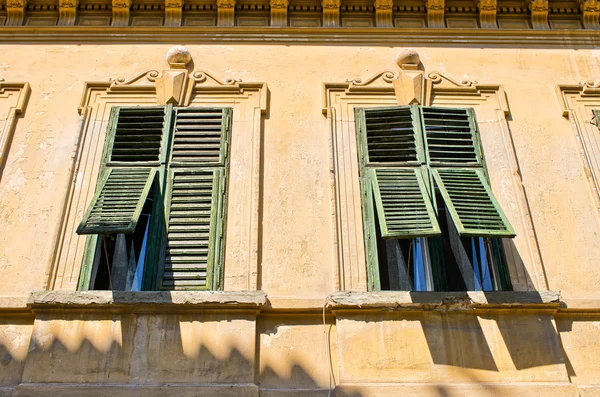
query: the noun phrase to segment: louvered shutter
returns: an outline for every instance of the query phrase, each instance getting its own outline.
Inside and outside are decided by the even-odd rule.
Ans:
[[[485,177],[483,169],[473,168],[441,168],[432,170],[433,175],[455,224],[458,232],[462,236],[501,237],[515,237],[514,230],[497,202]]]
[[[402,238],[432,236],[440,234],[440,229],[419,168],[376,168],[371,170],[372,176],[374,198],[376,203],[382,238]]]
[[[107,165],[134,164],[148,164],[164,162],[166,158],[166,154],[162,149],[167,136],[166,130],[169,128],[171,111],[169,107],[135,107],[127,108],[114,106],[111,110],[111,120],[108,133],[108,144],[105,150]]]
[[[477,126],[472,108],[463,109],[457,108],[422,107],[422,115],[429,166],[481,166],[482,162],[479,147]]]
[[[595,125],[599,128],[600,128],[600,110],[594,109],[596,110],[592,110],[594,116],[594,120],[593,121]]]
[[[172,170],[168,190],[169,202],[167,206],[167,243],[163,268],[161,288],[166,289],[212,289],[212,273],[213,265],[220,254],[220,242],[222,229],[223,211],[223,169],[219,168],[200,169],[182,168]]]
[[[134,231],[144,204],[152,185],[156,171],[156,169],[148,167],[120,167],[107,169],[99,187],[98,191],[77,230],[77,234],[105,234],[130,233]]]
[[[171,157],[171,164],[210,165],[224,165],[227,141],[227,132],[229,127],[232,112],[232,108],[176,108]]]
[[[365,164],[390,166],[397,165],[420,165],[424,160],[422,152],[422,145],[419,116],[417,107],[397,106],[398,107],[375,108],[365,108],[357,110],[357,119],[359,123],[359,134],[364,150],[364,156]]]

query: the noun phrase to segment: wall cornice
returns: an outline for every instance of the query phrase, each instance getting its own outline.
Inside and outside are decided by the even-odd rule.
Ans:
[[[56,43],[71,43],[75,44],[96,43],[124,43],[149,44],[183,42],[190,44],[238,43],[243,44],[332,44],[345,45],[400,46],[408,44],[416,46],[463,47],[479,47],[483,45],[510,48],[600,48],[600,30],[565,30],[477,29],[457,29],[443,28],[439,29],[369,28],[320,28],[208,27],[83,27],[79,26],[47,27],[21,26],[23,27],[0,27],[0,44],[29,43],[41,44]]]

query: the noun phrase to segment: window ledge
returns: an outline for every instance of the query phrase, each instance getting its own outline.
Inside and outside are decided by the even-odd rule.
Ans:
[[[465,292],[403,292],[387,291],[385,292],[338,292],[331,295],[327,302],[327,307],[333,311],[348,310],[395,311],[437,311],[446,312],[499,309],[527,309],[558,310],[560,303],[560,292],[552,291],[492,292],[469,291]]]
[[[28,300],[27,305],[34,311],[57,309],[88,309],[145,312],[163,312],[183,309],[187,312],[197,309],[202,310],[212,309],[227,310],[259,310],[266,305],[267,300],[264,291],[164,291],[132,292],[110,291],[33,291]]]

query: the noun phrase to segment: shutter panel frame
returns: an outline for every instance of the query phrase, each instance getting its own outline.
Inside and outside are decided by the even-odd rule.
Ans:
[[[441,235],[441,231],[433,205],[420,168],[399,167],[389,168],[376,167],[367,169],[368,177],[372,186],[372,193],[379,221],[381,236],[385,239],[409,238],[437,236]],[[395,192],[390,192],[390,182],[383,190],[385,179],[394,180],[390,178],[394,178],[396,183],[400,181],[404,185],[394,184],[397,188]],[[385,194],[387,202],[394,201],[399,202],[396,208],[389,208],[392,206],[384,204],[384,197],[382,190],[389,191]],[[427,215],[416,219],[414,218],[415,211],[408,211],[408,207],[417,208],[421,215]],[[393,217],[405,219],[400,221],[398,226],[398,218],[394,222],[397,226],[393,227],[391,223]],[[423,220],[429,222],[423,227],[416,227],[419,223],[423,224]],[[421,201],[414,195],[420,194]],[[416,187],[419,193],[415,192]]]
[[[212,290],[219,284],[219,280],[215,280],[216,267],[220,264],[223,253],[223,233],[225,218],[224,212],[225,170],[221,167],[187,167],[169,169],[167,193],[167,201],[165,208],[166,231],[161,258],[159,276],[159,289],[164,290]],[[201,217],[186,215],[185,203],[176,204],[181,208],[176,210],[173,192],[175,185],[182,182],[176,180],[181,176],[203,176],[212,172],[212,183],[210,195],[210,211],[207,216]],[[176,229],[171,229],[174,211],[182,211],[177,217],[184,219],[183,223],[192,225],[208,221],[208,236],[200,237],[204,233],[197,231],[198,237],[191,236],[176,238],[170,234],[185,234],[191,227],[183,231]],[[185,263],[190,263],[190,259],[168,259],[169,255],[179,255],[190,258],[199,257],[200,253],[186,253],[187,245],[196,248],[203,245],[188,243],[192,241],[198,242],[199,240],[206,241],[202,244],[207,246],[205,261],[195,260],[196,264],[185,267]],[[202,196],[189,193],[187,202],[190,208],[198,204],[202,199],[206,200],[207,195]],[[198,273],[195,279],[192,273]],[[205,271],[205,277],[200,276]],[[174,266],[181,267],[177,270]]]
[[[504,212],[493,194],[491,187],[482,168],[431,168],[432,174],[460,236],[511,238],[516,236],[515,232]],[[467,224],[477,222],[487,223],[488,228],[484,227],[479,228],[471,227]],[[454,185],[451,189],[462,196],[458,202],[458,197],[453,197],[448,188],[448,182]],[[487,214],[478,215],[470,213],[477,205]],[[465,197],[470,199],[470,203],[464,203]],[[463,188],[455,186],[459,183]],[[494,230],[488,226],[495,226]],[[454,204],[460,204],[459,208]]]
[[[156,177],[157,169],[153,167],[107,167],[104,171],[95,194],[78,227],[76,233],[80,235],[132,233],[135,229],[145,202]],[[102,207],[107,201],[112,203],[112,209]],[[132,192],[131,181],[137,185],[137,191]],[[100,213],[103,220],[96,217],[94,213]],[[129,184],[119,186],[121,180]],[[132,199],[137,196],[137,200],[134,206]],[[124,199],[128,193],[130,199]],[[108,196],[109,200],[105,200]]]
[[[420,107],[420,115],[423,128],[423,134],[427,163],[431,167],[482,167],[484,163],[484,158],[480,140],[480,135],[474,109],[470,108],[462,108],[424,106]],[[464,121],[468,121],[469,137],[465,136],[466,132],[459,132],[467,128]],[[455,158],[448,160],[447,156]],[[432,118],[435,114],[439,118]],[[435,121],[442,124],[434,124]],[[472,150],[464,150],[469,148]]]
[[[597,126],[600,131],[600,109],[594,109],[592,110],[593,116],[593,120],[595,120],[595,125]]]
[[[361,154],[364,165],[379,166],[415,166],[424,164],[426,159],[424,151],[421,129],[421,122],[419,109],[416,105],[411,106],[372,107],[360,108],[356,108],[355,113],[355,119],[359,127],[359,135],[360,139],[359,146],[362,146]],[[409,160],[385,161],[376,161],[373,157],[374,151],[382,151],[381,144],[384,143],[379,141],[373,142],[384,137],[392,139],[400,140],[399,146],[403,143],[408,135],[412,135],[412,140],[414,143],[414,147],[409,146],[406,150],[413,151],[407,155],[415,158]],[[394,129],[376,129],[369,126],[369,122],[373,119],[384,117],[395,119],[397,123],[404,123],[406,126],[406,121],[401,121],[401,117],[406,117],[409,114],[411,118],[410,126],[413,132],[406,132],[389,133]],[[388,153],[388,157],[399,157],[399,153]],[[402,128],[406,131],[407,126]]]
[[[168,150],[167,145],[171,123],[172,105],[166,106],[138,106],[134,107],[122,106],[112,106],[110,115],[106,141],[102,161],[107,166],[158,166],[165,163]],[[147,140],[149,136],[142,138],[137,134],[139,138],[134,139],[132,135],[128,136],[125,134],[118,136],[119,124],[120,121],[124,122],[126,117],[134,117],[126,113],[146,112],[152,113],[156,113],[162,111],[163,116],[159,139],[153,139],[157,143],[156,154],[153,159],[135,160],[127,160],[124,158],[114,159],[115,149],[115,144],[119,139],[121,145],[126,145],[126,141],[130,141],[131,145],[127,150],[136,150],[136,146],[142,145]],[[154,135],[156,135],[156,127],[144,126],[147,131],[154,131]],[[143,119],[144,116],[140,115],[137,117]],[[154,118],[159,116],[154,114]]]

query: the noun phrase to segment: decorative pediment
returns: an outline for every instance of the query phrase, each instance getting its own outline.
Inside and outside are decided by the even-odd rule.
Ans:
[[[191,61],[191,55],[185,47],[175,45],[167,54],[167,61],[170,68],[161,70],[155,69],[148,70],[129,78],[123,77],[111,79],[107,82],[100,82],[86,83],[86,90],[79,109],[81,113],[89,100],[92,90],[102,89],[108,94],[113,93],[136,92],[156,95],[156,103],[160,105],[172,104],[178,106],[188,106],[194,93],[241,93],[247,88],[258,89],[261,93],[261,108],[266,110],[266,85],[262,83],[245,83],[238,79],[228,77],[223,79],[208,71],[204,70],[189,71],[186,67]]]
[[[486,93],[494,92],[498,102],[498,108],[508,114],[509,110],[503,88],[499,85],[480,84],[466,75],[460,80],[449,76],[439,71],[425,72],[418,56],[414,50],[406,49],[397,56],[396,61],[400,68],[400,71],[383,70],[365,79],[359,77],[347,80],[343,83],[323,83],[323,113],[326,114],[328,108],[332,107],[333,93],[342,93],[347,96],[360,95],[384,95],[395,96],[398,104],[405,105],[418,104],[427,105],[431,103],[433,95],[446,94],[452,94],[473,96],[482,95]]]
[[[595,100],[600,107],[600,80],[595,82],[591,81],[582,82],[578,84],[568,85],[557,85],[557,93],[562,110],[563,117],[569,117],[569,112],[574,106],[574,99],[579,100]]]

